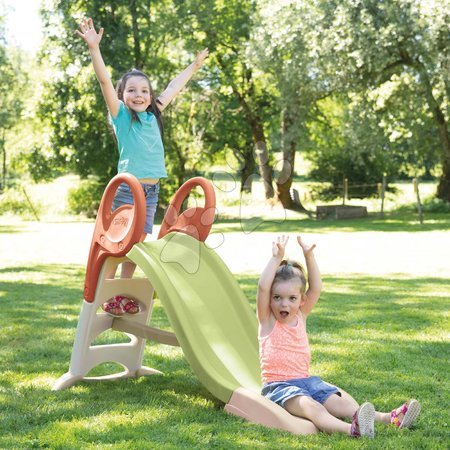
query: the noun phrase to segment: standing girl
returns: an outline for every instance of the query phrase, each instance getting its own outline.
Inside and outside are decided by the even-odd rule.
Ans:
[[[161,134],[162,128],[161,113],[178,94],[195,73],[203,64],[208,54],[208,48],[197,54],[195,61],[191,64],[172,81],[161,95],[155,97],[148,77],[141,71],[134,69],[124,74],[115,89],[104,63],[99,46],[104,30],[103,28],[96,32],[92,19],[85,19],[80,24],[80,30],[75,31],[85,41],[88,47],[96,76],[100,85],[117,141],[119,154],[118,173],[128,172],[137,177],[141,183],[146,199],[146,220],[143,238],[152,231],[159,193],[159,179],[167,177],[164,158],[164,150]],[[139,304],[132,299],[117,295],[103,305],[103,309],[111,315],[120,316],[125,313],[134,314],[140,311]],[[117,190],[113,204],[113,210],[124,204],[133,204],[133,198],[129,186],[124,183]],[[131,278],[136,266],[130,262],[122,263],[122,278]],[[114,272],[107,276],[114,278]]]
[[[283,407],[293,415],[308,419],[314,423],[318,429],[328,432],[340,432],[355,437],[365,436],[374,437],[374,421],[394,424],[400,428],[409,427],[420,413],[420,403],[416,400],[410,400],[400,407],[388,413],[376,412],[373,405],[367,402],[360,406],[352,397],[341,389],[322,381],[319,377],[309,375],[310,351],[306,328],[306,320],[319,298],[322,286],[321,277],[313,252],[315,245],[309,246],[298,235],[297,240],[305,258],[308,276],[308,290],[305,271],[300,264],[283,260],[288,237],[282,235],[272,245],[272,255],[260,278],[257,293],[257,312],[259,323],[259,335],[260,357],[263,385],[262,394]],[[352,418],[352,423],[346,423],[340,418]]]

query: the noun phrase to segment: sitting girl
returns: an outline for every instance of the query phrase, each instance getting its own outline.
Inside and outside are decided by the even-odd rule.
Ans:
[[[329,433],[339,432],[355,437],[366,436],[374,438],[374,421],[395,425],[400,428],[409,428],[420,413],[420,403],[413,399],[389,413],[377,412],[372,404],[367,402],[360,405],[347,393],[338,387],[328,384],[316,376],[310,376],[309,370],[310,360],[310,351],[306,328],[306,320],[319,298],[322,286],[321,277],[313,252],[315,245],[306,245],[299,235],[297,240],[303,252],[308,273],[308,290],[305,271],[300,264],[283,260],[288,237],[282,235],[272,245],[272,255],[259,280],[257,295],[257,314],[259,322],[259,334],[260,360],[263,384],[262,394],[283,407],[290,413],[296,416],[308,419],[314,423],[318,429]],[[352,423],[344,422],[341,418],[352,418]]]

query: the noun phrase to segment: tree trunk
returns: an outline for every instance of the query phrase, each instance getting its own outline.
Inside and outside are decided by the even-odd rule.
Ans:
[[[275,196],[273,185],[272,172],[272,168],[270,164],[264,131],[261,119],[255,114],[251,110],[247,102],[239,92],[233,88],[235,94],[238,98],[240,103],[243,108],[245,116],[250,126],[254,147],[256,159],[258,164],[259,172],[264,184],[265,198],[267,199],[271,199]]]
[[[442,173],[439,181],[436,196],[440,199],[450,203],[450,138],[445,116],[433,94],[433,91],[430,79],[425,67],[420,61],[415,61],[410,58],[409,55],[406,55],[406,62],[417,70],[420,76],[425,93],[426,100],[437,126],[442,150]]]
[[[136,5],[136,1],[132,0],[130,3],[130,9],[132,21],[133,42],[134,48],[134,52],[135,68],[142,70],[144,63],[142,56],[140,41],[139,35],[138,20],[137,22],[138,16]]]
[[[294,173],[294,168],[296,148],[296,142],[293,130],[294,121],[288,110],[284,108],[282,119],[282,140],[283,158],[281,171],[276,181],[277,191],[277,195],[284,208],[298,211],[307,212],[299,199],[296,203],[291,195],[291,189]]]
[[[274,197],[274,192],[272,176],[272,168],[270,164],[263,126],[260,118],[251,111],[247,103],[243,97],[238,95],[239,100],[244,110],[244,112],[250,126],[253,140],[256,160],[258,164],[259,173],[264,183],[265,199],[270,199]]]
[[[432,113],[438,129],[442,150],[442,173],[439,181],[436,196],[440,199],[450,203],[450,138],[445,117],[438,103],[433,94],[431,83],[427,72],[424,66],[421,64],[417,66],[425,88],[425,93],[428,105]]]
[[[278,197],[284,208],[289,209],[293,209],[294,203],[290,193],[293,177],[296,144],[290,132],[292,129],[293,121],[288,111],[285,108],[282,113],[282,144],[283,158],[281,171],[276,180],[277,192]]]
[[[240,193],[252,193],[252,186],[253,176],[255,172],[255,161],[253,157],[253,150],[250,143],[249,148],[244,151],[241,155],[242,160],[241,179],[241,186]]]
[[[268,199],[272,199],[275,193],[274,192],[272,176],[272,170],[271,166],[269,162],[269,156],[265,140],[257,140],[255,146],[255,152],[258,164],[259,172],[264,184],[265,198]]]
[[[437,189],[436,197],[450,203],[450,159],[448,158],[443,160],[442,167],[442,172]]]

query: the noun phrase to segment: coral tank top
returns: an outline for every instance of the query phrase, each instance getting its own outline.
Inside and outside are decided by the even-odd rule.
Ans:
[[[297,323],[294,328],[276,321],[273,329],[269,335],[259,338],[260,364],[263,384],[276,381],[282,381],[299,378],[305,378],[309,376],[309,369],[311,356],[308,338],[306,332],[305,324],[301,317],[298,317]]]

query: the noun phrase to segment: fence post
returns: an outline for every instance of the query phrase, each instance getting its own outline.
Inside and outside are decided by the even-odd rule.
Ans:
[[[384,205],[386,186],[386,173],[383,173],[382,179],[382,183],[378,183],[377,185],[378,189],[378,193],[381,200],[381,205],[380,212],[381,218],[384,218]]]
[[[419,189],[418,180],[419,179],[415,178],[413,180],[414,191],[416,195],[417,202],[418,216],[420,224],[423,224],[423,217],[422,206],[420,198]]]
[[[348,179],[344,177],[343,182],[343,200],[342,205],[345,205],[345,202],[348,197]]]
[[[377,185],[377,189],[378,195],[381,200],[380,215],[381,219],[382,218],[384,217],[383,206],[383,196],[382,187],[382,183],[378,182]]]

